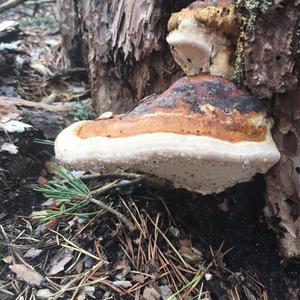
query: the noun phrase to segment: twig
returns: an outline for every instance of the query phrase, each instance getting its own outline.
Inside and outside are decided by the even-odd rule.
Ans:
[[[57,2],[54,0],[31,0],[33,1],[29,1],[25,4],[30,5],[40,5],[53,3]]]
[[[0,13],[5,12],[5,11],[15,7],[27,1],[28,0],[9,0],[4,3],[0,5]]]
[[[127,227],[130,231],[136,230],[135,229],[135,227],[133,223],[127,219],[124,215],[119,212],[115,210],[111,207],[107,205],[103,202],[99,200],[97,200],[93,198],[92,197],[89,201],[97,205],[103,209],[104,209],[109,212],[113,214],[123,222]]]

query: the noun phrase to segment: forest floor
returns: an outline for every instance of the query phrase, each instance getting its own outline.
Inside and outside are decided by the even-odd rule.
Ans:
[[[53,158],[53,145],[35,142],[34,138],[53,139],[53,132],[46,128],[35,128],[34,133],[13,133],[9,136],[0,130],[0,299],[50,299],[143,299],[148,300],[171,299],[293,300],[300,299],[300,262],[295,260],[285,261],[279,254],[276,235],[267,224],[263,213],[264,203],[264,181],[262,176],[258,176],[250,183],[238,185],[218,195],[204,196],[182,190],[159,187],[143,176],[129,173],[105,173],[69,172],[58,166]],[[10,19],[17,21],[20,29],[14,49],[6,45],[5,54],[12,63],[7,71],[0,70],[0,126],[1,122],[1,97],[18,98],[51,105],[61,102],[70,103],[76,108],[72,121],[94,117],[94,112],[82,105],[82,101],[89,101],[88,83],[86,70],[65,68],[68,63],[61,45],[54,4],[47,3],[37,7],[33,4],[18,7],[0,16],[0,22]],[[19,150],[18,154],[1,149],[1,143],[6,139],[11,142],[15,141]],[[90,203],[89,195],[102,202]],[[48,184],[53,188],[49,193],[44,187]],[[0,58],[2,48],[0,31]],[[103,207],[103,202],[113,210]],[[55,197],[57,190],[61,197]],[[42,186],[42,191],[35,190]]]

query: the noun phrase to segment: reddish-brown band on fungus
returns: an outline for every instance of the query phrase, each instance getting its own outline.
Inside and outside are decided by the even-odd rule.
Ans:
[[[124,116],[117,116],[111,119],[99,120],[82,124],[77,130],[76,135],[83,139],[99,136],[115,138],[132,136],[142,134],[162,132],[186,135],[208,136],[231,142],[252,141],[260,142],[264,140],[267,132],[267,124],[260,121],[265,119],[265,111],[260,101],[246,94],[240,90],[232,83],[226,79],[214,76],[201,75],[192,77],[184,77],[172,85],[169,89],[159,96],[153,97],[139,104],[139,106]]]
[[[90,123],[83,124],[77,131],[77,136],[83,139],[99,136],[114,138],[133,136],[135,135],[160,132],[181,134],[186,135],[190,135],[207,136],[221,139],[225,141],[235,142],[248,141],[263,141],[265,137],[267,126],[265,125],[258,128],[254,125],[250,125],[247,121],[251,114],[242,117],[238,116],[225,116],[223,112],[215,112],[203,117],[199,114],[195,114],[189,117],[172,114],[171,115],[163,114],[153,115],[142,117],[121,119],[117,118],[112,119],[95,121]]]
[[[264,173],[279,160],[280,154],[270,134],[271,121],[266,118],[265,110],[260,101],[241,90],[233,83],[221,77],[200,75],[202,76],[185,77],[177,81],[166,91],[160,95],[146,99],[130,112],[121,116],[93,121],[82,121],[73,124],[60,133],[55,142],[55,148],[56,158],[61,162],[75,168],[101,170],[105,168],[109,170],[124,169],[151,175],[170,181],[177,187],[183,188],[205,194],[217,193],[239,182],[249,181],[257,173]]]

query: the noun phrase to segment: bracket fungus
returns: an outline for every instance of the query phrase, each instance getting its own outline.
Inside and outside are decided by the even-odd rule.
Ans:
[[[204,75],[181,78],[162,94],[146,99],[130,112],[124,115],[115,115],[110,118],[91,121],[83,121],[75,123],[61,132],[57,138],[55,144],[56,157],[63,163],[76,168],[84,168],[99,169],[104,167],[111,170],[119,168],[154,175],[172,182],[176,187],[180,187],[205,194],[220,192],[236,183],[249,181],[255,173],[264,173],[279,160],[280,155],[274,143],[270,133],[271,122],[266,116],[266,112],[261,102],[240,89],[233,83],[221,77]]]
[[[195,1],[186,8],[177,13],[173,13],[168,23],[168,32],[167,41],[171,47],[171,51],[175,60],[187,75],[196,75],[203,72],[221,76],[231,79],[233,77],[234,67],[233,56],[238,35],[238,20],[235,14],[235,10],[234,3],[230,0],[205,0],[203,1]]]

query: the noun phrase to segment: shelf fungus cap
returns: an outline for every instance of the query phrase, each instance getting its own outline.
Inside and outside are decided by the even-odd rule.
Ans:
[[[237,88],[235,84],[221,77],[202,75],[180,79],[161,95],[151,97],[142,102],[130,112],[122,116],[114,115],[112,118],[92,121],[82,121],[74,124],[62,131],[57,138],[55,145],[56,157],[63,163],[76,168],[87,168],[96,169],[105,168],[111,170],[119,168],[154,175],[172,182],[175,186],[206,194],[221,192],[228,187],[232,186],[239,182],[249,181],[255,173],[264,173],[279,160],[280,155],[272,139],[270,132],[271,122],[266,117],[266,112],[260,101]]]
[[[221,76],[232,79],[234,68],[234,57],[235,47],[238,35],[238,20],[235,13],[234,3],[229,0],[205,0],[203,1],[195,1],[186,8],[177,13],[173,13],[168,23],[168,27],[169,33],[166,40],[170,44],[171,50],[175,60],[187,75],[195,75],[203,72]]]

